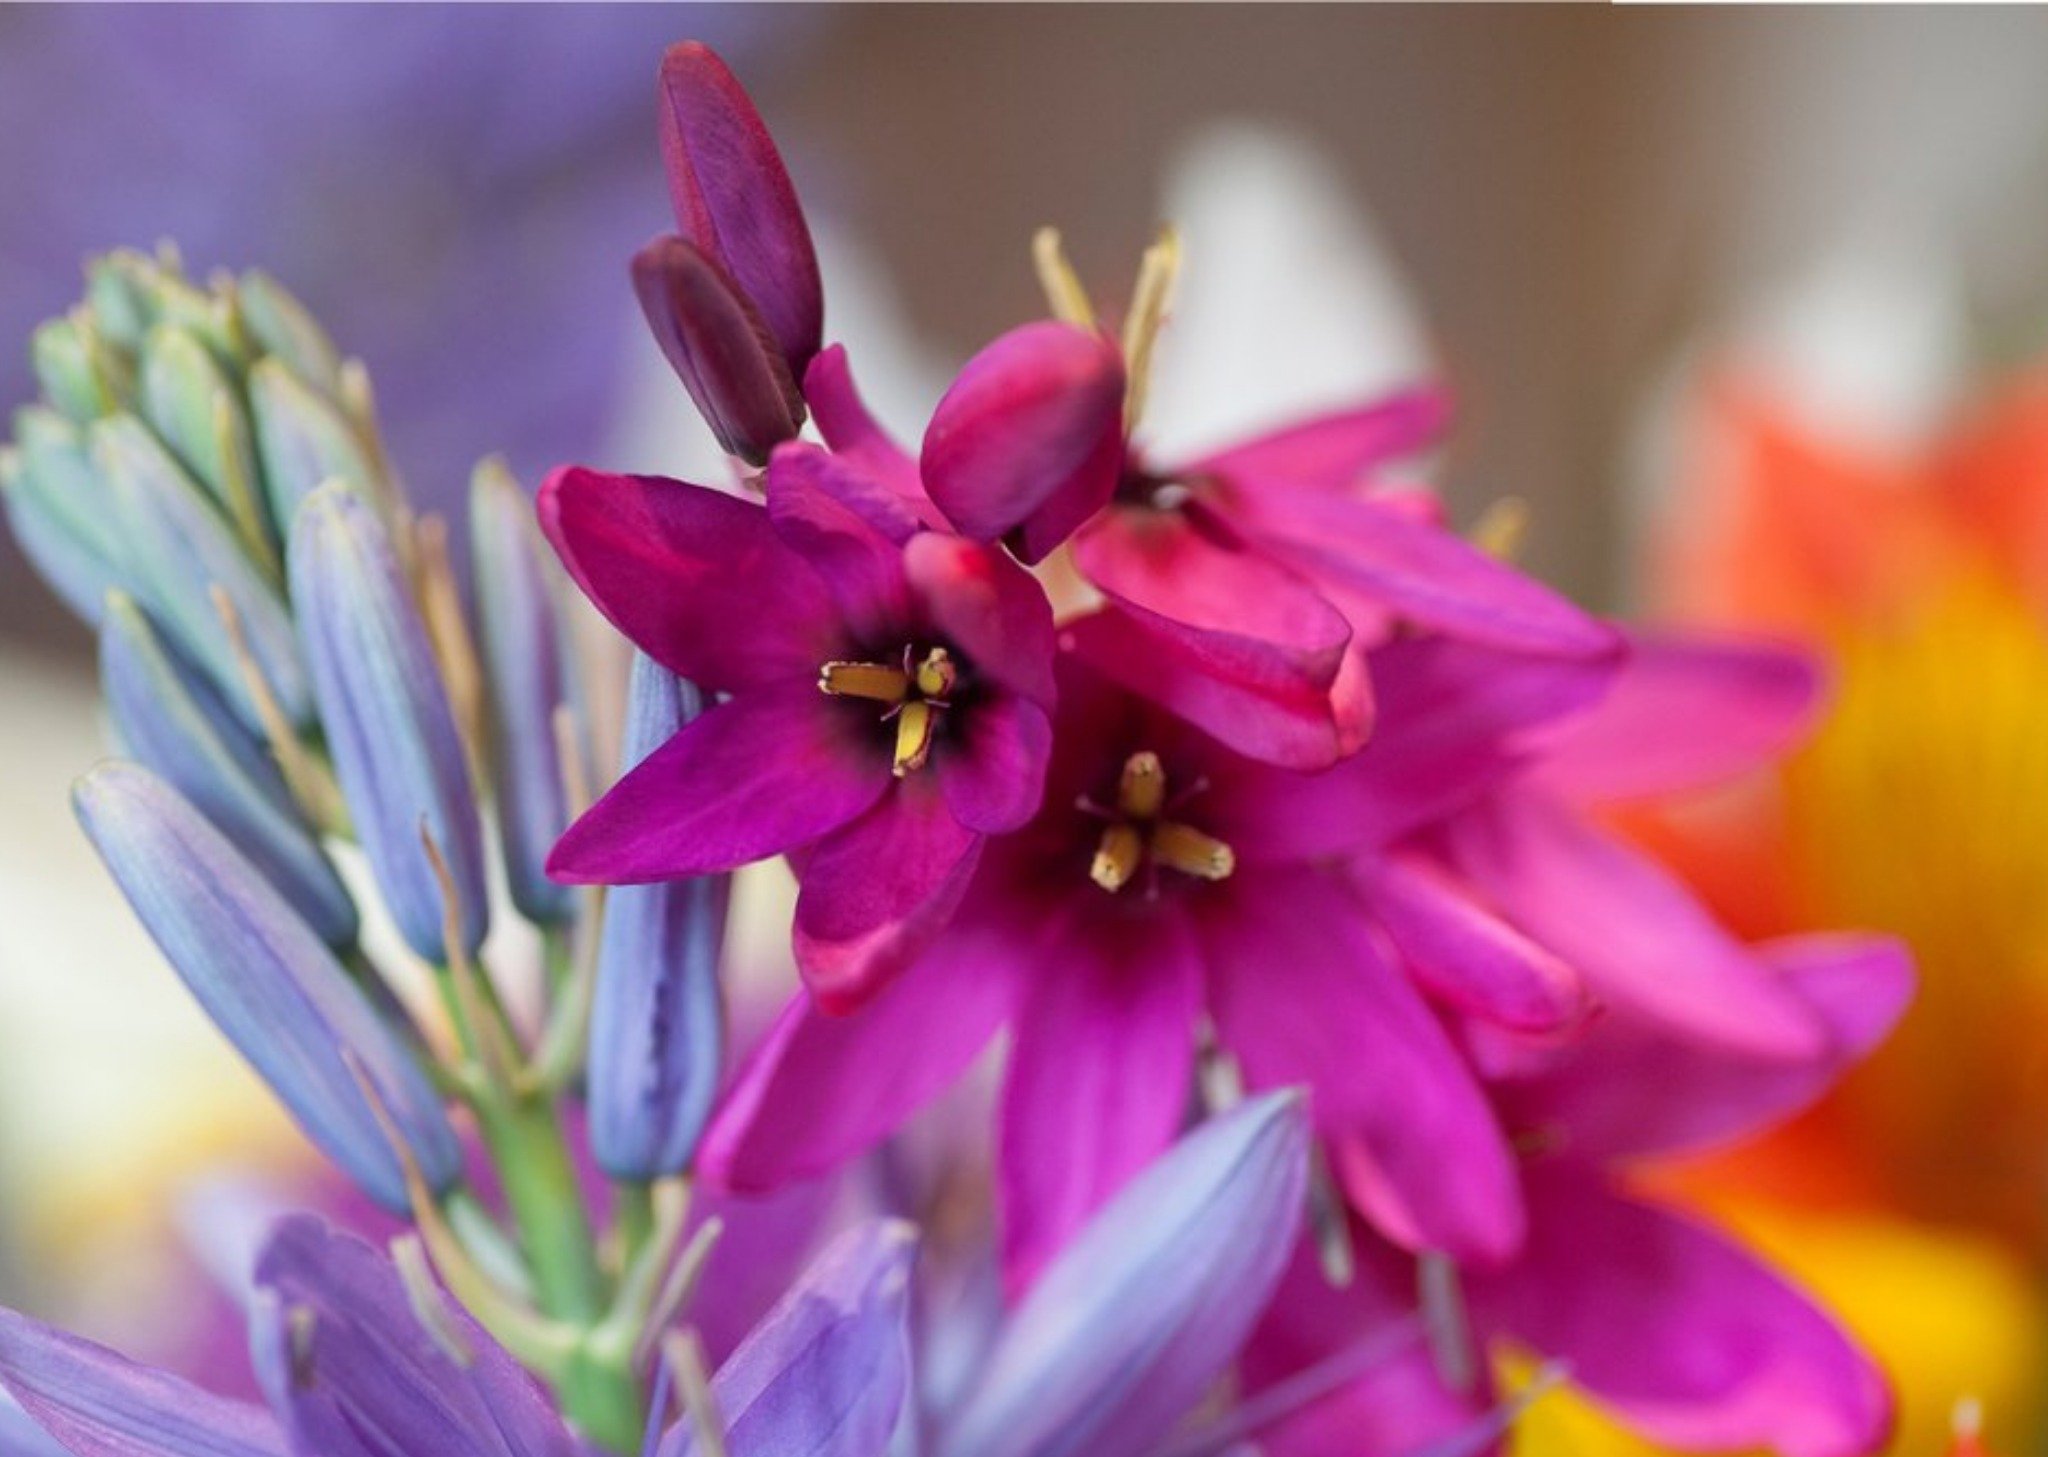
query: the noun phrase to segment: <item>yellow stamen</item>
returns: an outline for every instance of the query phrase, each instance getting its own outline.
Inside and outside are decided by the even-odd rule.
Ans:
[[[901,668],[875,663],[835,661],[824,664],[820,670],[819,689],[830,695],[855,697],[891,704],[900,703],[907,697],[911,683],[910,677]]]
[[[1133,300],[1125,317],[1122,342],[1127,378],[1124,418],[1126,433],[1135,428],[1143,414],[1154,347],[1165,318],[1172,287],[1180,267],[1180,248],[1177,233],[1168,225],[1143,256]]]
[[[1234,852],[1227,843],[1185,825],[1167,821],[1158,824],[1153,830],[1150,847],[1153,858],[1159,863],[1187,875],[1205,880],[1218,881],[1228,878],[1235,869]]]
[[[913,680],[919,693],[928,698],[943,699],[952,689],[957,679],[957,670],[947,650],[942,647],[933,647],[917,666]]]
[[[1120,822],[1107,826],[1103,831],[1090,868],[1091,879],[1104,890],[1116,892],[1129,882],[1142,861],[1144,850],[1143,838],[1133,826]]]
[[[1072,325],[1091,330],[1095,327],[1095,313],[1084,286],[1064,253],[1061,234],[1050,226],[1038,229],[1032,240],[1033,261],[1042,288],[1055,318]]]
[[[1149,820],[1155,817],[1163,806],[1166,786],[1163,766],[1157,754],[1148,750],[1131,754],[1121,772],[1118,791],[1118,808],[1125,815],[1136,819]]]
[[[904,702],[898,714],[893,766],[893,774],[900,779],[912,771],[923,767],[929,756],[936,725],[936,717],[932,704],[921,700]]]
[[[1505,496],[1496,500],[1486,509],[1472,529],[1470,536],[1472,544],[1487,555],[1504,562],[1513,562],[1519,555],[1527,535],[1531,514],[1526,502],[1517,496]]]

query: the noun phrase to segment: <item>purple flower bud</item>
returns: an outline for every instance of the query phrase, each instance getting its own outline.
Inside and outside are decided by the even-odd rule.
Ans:
[[[775,444],[794,438],[804,418],[801,395],[792,373],[756,311],[713,258],[682,237],[656,239],[636,255],[631,266],[635,290],[656,340],[724,450],[753,464],[762,465]]]
[[[722,874],[610,889],[604,907],[588,1063],[590,1138],[597,1162],[614,1177],[644,1180],[679,1171],[689,1164],[720,1080],[724,1020],[718,974],[731,880]],[[630,682],[625,758],[635,764],[666,742],[702,709],[697,690],[639,654]]]
[[[772,139],[745,91],[721,59],[702,43],[684,42],[668,49],[660,69],[660,139],[679,232],[716,263],[763,319],[790,377],[799,378],[822,342],[823,293],[814,249],[795,190]]]
[[[573,913],[574,891],[546,877],[545,859],[570,819],[563,770],[554,724],[555,710],[568,699],[562,628],[554,596],[553,563],[538,533],[531,502],[503,466],[489,461],[475,471],[471,494],[471,530],[480,645],[490,706],[491,767],[501,849],[513,902],[524,915],[541,924],[559,923]]]
[[[358,495],[338,481],[311,494],[300,509],[288,543],[288,576],[320,718],[339,784],[380,891],[403,935],[421,957],[446,963],[443,892],[422,838],[430,835],[452,877],[463,949],[473,953],[486,931],[487,903],[479,821],[462,743],[421,616],[381,520]]]
[[[138,765],[115,761],[95,769],[74,788],[74,805],[81,823],[139,918],[206,1013],[278,1095],[308,1135],[374,1199],[396,1213],[409,1208],[402,1166],[364,1086],[370,1087],[431,1188],[446,1189],[461,1173],[461,1150],[434,1089],[413,1056],[324,944],[255,866],[169,785]]]
[[[100,636],[100,675],[108,710],[123,751],[169,782],[255,864],[327,945],[344,948],[356,941],[358,911],[262,743],[238,721],[214,688],[178,650],[164,640],[134,599],[116,591],[109,598]]]
[[[1132,1180],[1045,1271],[1009,1319],[977,1384],[936,1444],[941,1457],[1053,1457],[1057,1454],[1149,1451],[1192,1409],[1230,1362],[1269,1299],[1291,1253],[1305,1195],[1309,1130],[1301,1096],[1292,1092],[1263,1095],[1198,1129]]]
[[[232,603],[251,653],[287,718],[301,727],[311,719],[311,701],[288,609],[274,583],[247,553],[206,489],[193,480],[142,422],[125,414],[94,423],[89,432],[98,472],[112,490],[129,539],[130,585],[158,623],[207,673],[247,724],[258,727],[260,720],[211,596],[217,586]]]

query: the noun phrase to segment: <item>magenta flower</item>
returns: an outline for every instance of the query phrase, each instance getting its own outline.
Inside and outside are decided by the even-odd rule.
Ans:
[[[1625,1423],[1659,1444],[1710,1450],[1774,1449],[1795,1457],[1858,1457],[1881,1446],[1890,1428],[1891,1394],[1872,1360],[1802,1293],[1703,1221],[1626,1191],[1631,1166],[1741,1140],[1799,1111],[1884,1037],[1911,996],[1912,968],[1900,946],[1877,937],[1790,938],[1762,949],[1761,964],[1825,1031],[1825,1049],[1798,1064],[1736,1053],[1719,1043],[1685,1038],[1635,1013],[1618,1011],[1570,1048],[1522,1046],[1492,1086],[1502,1121],[1532,1154],[1522,1172],[1530,1229],[1520,1255],[1497,1269],[1467,1271],[1462,1286],[1475,1356],[1501,1341],[1564,1362],[1568,1377]],[[1272,1457],[1393,1457],[1463,1428],[1491,1399],[1483,1363],[1469,1391],[1446,1386],[1420,1340],[1267,1435]],[[1349,1289],[1334,1289],[1303,1249],[1255,1340],[1244,1367],[1253,1392],[1412,1318],[1416,1274],[1409,1259],[1360,1231],[1362,1268]]]
[[[1387,646],[1371,665],[1396,709],[1363,752],[1317,776],[1283,770],[1243,757],[1067,655],[1061,660],[1059,709],[1044,809],[1027,829],[990,845],[958,917],[922,959],[855,1017],[822,1016],[800,996],[756,1050],[701,1148],[700,1168],[737,1189],[762,1189],[827,1169],[877,1140],[971,1063],[1001,1025],[1013,1033],[1000,1117],[1006,1267],[1020,1286],[1082,1221],[1175,1135],[1187,1111],[1200,1026],[1207,1022],[1256,1088],[1309,1084],[1315,1120],[1345,1190],[1395,1239],[1484,1260],[1506,1257],[1522,1236],[1512,1157],[1466,1068],[1422,994],[1389,958],[1372,908],[1333,861],[1391,843],[1475,795],[1519,763],[1529,737],[1603,685],[1604,673],[1583,664],[1497,655],[1434,638]],[[1577,1015],[1574,987],[1551,988],[1550,1029]]]
[[[922,516],[982,541],[1003,541],[1030,563],[1071,539],[1075,565],[1113,608],[1074,625],[1075,647],[1102,672],[1178,713],[1239,752],[1297,769],[1321,769],[1359,748],[1371,731],[1375,705],[1366,656],[1405,622],[1488,647],[1548,656],[1599,658],[1617,649],[1615,633],[1552,592],[1445,531],[1426,496],[1360,488],[1433,441],[1445,415],[1440,395],[1423,390],[1294,427],[1184,466],[1155,466],[1125,439],[1120,404],[1125,385],[1121,354],[1105,336],[1049,321],[1013,330],[973,359],[937,408],[915,463],[864,410],[840,351],[828,348],[813,361],[804,384],[812,415],[828,443],[895,487]]]
[[[1049,747],[1053,644],[1052,613],[1038,584],[1000,552],[873,511],[863,478],[813,446],[782,446],[766,474],[766,507],[684,482],[565,469],[545,483],[539,504],[544,527],[576,581],[613,623],[656,661],[724,700],[693,721],[627,775],[561,838],[548,871],[572,882],[639,883],[724,870],[789,851],[804,881],[793,930],[799,964],[820,1002],[841,1011],[870,994],[937,932],[966,889],[986,836],[1018,828],[1037,810]]]

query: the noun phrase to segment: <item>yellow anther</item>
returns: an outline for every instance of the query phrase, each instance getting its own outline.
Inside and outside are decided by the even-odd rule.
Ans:
[[[933,647],[917,666],[914,675],[914,682],[918,692],[927,698],[943,699],[950,693],[957,679],[957,669],[947,650],[942,647]]]
[[[1120,811],[1133,819],[1150,820],[1158,814],[1164,803],[1166,784],[1162,762],[1156,753],[1146,750],[1132,754],[1126,761],[1120,775],[1117,803]]]
[[[1227,843],[1185,825],[1165,820],[1156,825],[1152,832],[1150,846],[1152,857],[1160,864],[1190,876],[1211,881],[1227,879],[1235,869],[1234,852]]]
[[[1064,253],[1061,234],[1050,226],[1038,229],[1032,240],[1033,260],[1038,277],[1054,317],[1065,323],[1092,330],[1095,326],[1095,313],[1084,286]]]
[[[1180,267],[1180,247],[1176,231],[1167,225],[1143,257],[1133,298],[1124,320],[1122,343],[1127,379],[1124,415],[1126,433],[1135,428],[1142,416],[1148,390],[1151,362],[1157,337],[1164,323],[1173,285]]]
[[[876,663],[835,661],[824,664],[820,669],[819,690],[831,695],[856,697],[891,704],[900,703],[907,697],[911,683],[910,677],[902,668]]]
[[[1483,513],[1472,529],[1470,536],[1472,544],[1487,555],[1504,562],[1513,562],[1519,555],[1528,531],[1530,512],[1526,502],[1517,496],[1504,496],[1493,502]]]
[[[1144,855],[1144,843],[1139,831],[1127,823],[1120,822],[1104,827],[1090,870],[1091,879],[1104,890],[1116,892],[1129,882],[1141,863]]]
[[[893,772],[899,778],[924,766],[929,756],[936,725],[936,715],[932,704],[919,700],[904,702],[897,716]]]

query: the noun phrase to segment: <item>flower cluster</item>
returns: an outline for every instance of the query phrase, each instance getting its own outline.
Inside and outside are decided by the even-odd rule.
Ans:
[[[1170,235],[1149,251],[1119,329],[1108,328],[1049,232],[1036,251],[1054,317],[1007,333],[966,364],[911,453],[867,414],[842,347],[825,347],[820,277],[796,191],[754,107],[714,54],[683,44],[661,65],[661,140],[679,228],[634,258],[633,285],[667,358],[736,466],[731,488],[562,468],[540,490],[537,527],[502,470],[480,468],[472,498],[473,606],[462,601],[440,523],[414,518],[378,445],[363,376],[270,284],[188,284],[169,260],[108,259],[82,309],[37,337],[46,395],[3,460],[11,514],[50,580],[99,625],[107,703],[125,755],[79,785],[78,814],[134,908],[199,1001],[337,1165],[416,1230],[383,1256],[313,1222],[280,1225],[254,1265],[250,1339],[267,1408],[229,1404],[17,1317],[0,1321],[0,1382],[71,1452],[271,1453],[640,1451],[1002,1457],[1481,1452],[1501,1432],[1494,1351],[1531,1349],[1647,1435],[1684,1446],[1855,1457],[1885,1436],[1885,1382],[1827,1316],[1726,1238],[1630,1189],[1635,1166],[1749,1134],[1816,1098],[1899,1014],[1912,976],[1892,943],[1844,934],[1746,946],[1599,821],[1611,801],[1698,787],[1769,760],[1806,727],[1821,687],[1807,659],[1770,643],[1642,638],[1590,616],[1448,528],[1411,469],[1444,428],[1441,396],[1419,389],[1183,463],[1147,452],[1143,409],[1179,254]],[[723,1222],[863,1165],[849,1198],[863,1210],[715,1367],[686,1326],[756,1314],[691,1299]],[[720,971],[730,872],[781,855],[801,883],[789,937],[802,988],[728,1069]],[[1008,1044],[992,1112],[975,1102],[922,1179],[897,1132],[1000,1040]],[[572,650],[570,604],[542,538],[580,590],[640,652],[624,685]],[[960,1235],[945,1189],[992,1143],[997,1212]]]

